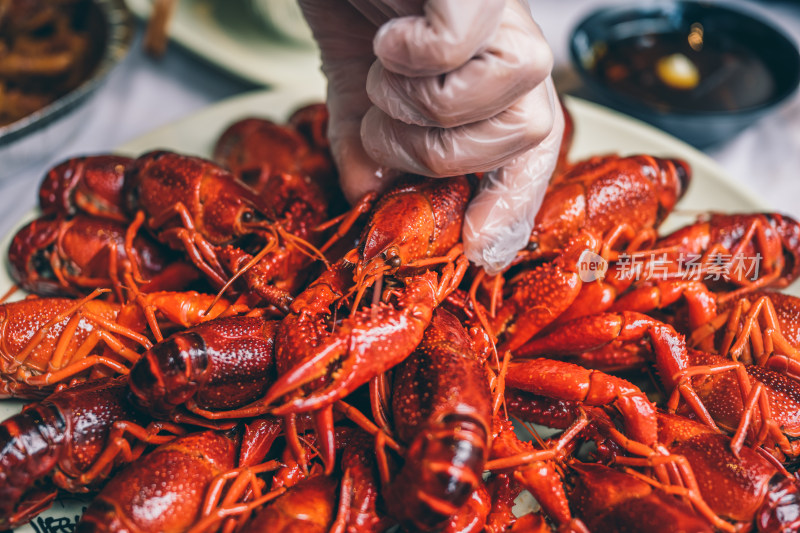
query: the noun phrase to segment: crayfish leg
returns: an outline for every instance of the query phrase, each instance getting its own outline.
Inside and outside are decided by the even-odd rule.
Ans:
[[[14,514],[4,521],[3,525],[12,529],[27,523],[39,514],[50,507],[58,494],[58,490],[50,490],[39,489],[37,490],[29,491],[22,500],[18,503]]]
[[[335,225],[339,225],[336,231],[320,248],[320,252],[324,253],[339,240],[346,236],[361,216],[367,213],[371,210],[378,198],[379,194],[373,191],[362,196],[354,206],[349,211],[330,220],[314,228],[316,232],[321,232]]]
[[[741,328],[737,338],[735,335],[739,328],[735,322],[727,324],[725,341],[729,342],[730,337],[735,337],[736,341],[730,348],[721,354],[729,353],[733,359],[737,360],[744,350],[749,339],[753,347],[753,353],[756,365],[763,366],[770,355],[776,352],[792,360],[800,361],[800,350],[793,346],[782,333],[779,318],[770,296],[762,296],[752,303],[745,299],[739,301],[736,307],[742,307],[747,313],[742,322]],[[759,316],[764,321],[763,331],[759,325]],[[723,349],[727,348],[728,344],[723,344]]]
[[[531,492],[547,516],[558,524],[566,524],[573,518],[560,475],[555,469],[553,462],[558,459],[559,452],[555,449],[536,450],[531,443],[519,440],[510,421],[495,418],[495,434],[492,444],[490,459],[485,465],[485,469],[502,474],[504,469],[514,469],[507,473],[512,475],[516,482]]]

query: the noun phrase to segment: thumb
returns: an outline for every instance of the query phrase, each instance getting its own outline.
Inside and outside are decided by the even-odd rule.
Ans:
[[[349,116],[340,116],[329,122],[329,136],[332,154],[338,168],[340,185],[347,200],[352,204],[356,202],[366,193],[376,191],[382,191],[396,178],[399,173],[375,162],[366,152],[363,145],[361,135],[361,128],[362,116],[357,114]]]
[[[527,245],[535,217],[541,205],[551,176],[555,168],[564,128],[564,117],[555,96],[551,80],[547,78],[548,88],[551,104],[554,108],[554,121],[552,130],[540,144],[512,160],[502,168],[486,174],[481,181],[479,192],[467,208],[462,233],[466,256],[469,260],[485,269],[488,274],[496,274],[510,264],[517,252]]]
[[[367,74],[374,59],[370,54],[341,61],[329,60],[323,63],[323,70],[328,79],[328,88],[327,103],[330,114],[328,132],[332,155],[340,175],[340,185],[348,201],[353,204],[367,192],[380,191],[386,188],[396,174],[384,166],[376,162],[367,154],[362,141],[362,124],[364,116],[371,105],[366,90]]]
[[[361,138],[361,122],[366,112],[372,106],[366,91],[367,74],[375,59],[372,48],[372,42],[377,28],[358,10],[348,3],[335,0],[300,0],[300,6],[320,48],[322,69],[328,81],[327,105],[330,114],[328,132],[332,154],[339,172],[342,190],[349,201],[354,203],[366,192],[383,189],[388,183],[387,170],[371,159],[364,149]]]

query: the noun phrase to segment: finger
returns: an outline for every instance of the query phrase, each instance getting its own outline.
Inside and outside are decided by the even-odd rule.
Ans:
[[[553,113],[546,85],[542,83],[513,105],[496,116],[482,121],[453,128],[432,128],[408,124],[394,119],[376,107],[370,108],[362,121],[361,136],[367,154],[379,164],[413,173],[437,177],[492,170],[501,167],[510,159],[526,151],[544,139],[551,130],[553,123]]]
[[[352,204],[369,192],[385,190],[400,173],[379,165],[366,154],[361,141],[359,120],[347,120],[336,123],[336,133],[331,136],[331,149],[339,171],[341,188],[347,200]]]
[[[408,123],[431,127],[453,127],[488,119],[510,106],[544,80],[552,68],[552,54],[540,30],[524,7],[516,2],[510,2],[504,11],[500,27],[489,43],[486,50],[459,68],[444,75],[421,77],[407,77],[387,70],[381,62],[374,63],[367,78],[367,91],[372,103],[393,118]]]
[[[423,13],[393,19],[380,27],[373,44],[375,54],[388,70],[407,76],[431,76],[451,71],[463,65],[470,59],[481,52],[498,27],[506,0],[429,0],[424,4]]]
[[[378,28],[389,20],[400,16],[415,15],[423,12],[423,4],[425,0],[401,0],[401,4],[387,0],[349,0],[349,3],[353,6]]]
[[[330,114],[328,133],[331,146],[331,152],[339,172],[341,186],[347,200],[353,203],[366,193],[385,189],[390,182],[389,178],[396,175],[370,157],[365,150],[361,138],[361,125],[365,112],[371,106],[365,92],[364,79],[369,66],[353,62],[347,69],[334,69],[330,72],[325,68],[329,80],[327,104]]]
[[[495,274],[507,266],[513,259],[518,251],[527,245],[534,221],[546,191],[549,180],[555,168],[564,127],[564,116],[554,98],[554,124],[551,132],[540,144],[496,171],[486,174],[480,184],[480,190],[468,207],[462,231],[465,253],[468,259],[486,270],[488,274]]]
[[[328,105],[332,123],[357,116],[359,120],[364,115],[371,105],[367,96],[365,86],[368,71],[375,58],[369,45],[377,28],[368,21],[354,7],[336,0],[300,0],[299,3],[320,48],[322,63],[322,70],[328,81]]]
[[[330,115],[328,131],[332,154],[340,175],[340,183],[347,199],[351,202],[357,201],[364,193],[385,188],[388,184],[387,171],[371,159],[364,150],[360,138],[360,125],[364,115],[371,105],[365,89],[367,73],[375,58],[372,52],[372,40],[377,27],[352,6],[337,0],[299,0],[302,10],[320,47],[324,74],[328,80],[328,91],[327,104]]]
[[[298,0],[305,19],[309,25],[321,51],[323,63],[330,61],[342,61],[354,58],[374,57],[372,50],[372,41],[378,27],[367,20],[359,10],[345,2],[338,0]]]

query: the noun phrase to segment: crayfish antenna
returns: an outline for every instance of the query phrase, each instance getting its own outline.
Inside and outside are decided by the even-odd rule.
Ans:
[[[323,252],[308,241],[285,230],[280,224],[276,225],[278,235],[288,243],[295,247],[312,260],[318,260],[322,261],[326,268],[330,268],[330,264]]]
[[[404,447],[397,442],[389,433],[381,429],[370,420],[359,410],[340,399],[334,404],[334,408],[340,412],[366,432],[376,437],[381,437],[382,443],[402,455],[405,451]]]
[[[502,365],[499,366],[499,371],[496,376],[493,402],[493,415],[497,415],[498,412],[501,406],[507,419],[508,413],[505,400],[505,377],[507,373],[511,357],[511,352],[506,350],[503,360]],[[493,342],[492,345],[493,351],[496,362],[498,356]]]
[[[233,283],[264,258],[277,244],[277,242],[275,238],[269,240],[265,246],[242,267],[238,269],[236,273],[228,280],[218,292],[210,305],[202,314],[207,315],[218,302]]]
[[[482,305],[478,303],[477,294],[477,289],[481,282],[485,277],[485,271],[482,269],[475,277],[469,289],[468,293],[470,301],[472,304],[477,318],[484,330],[488,333],[492,331]]]
[[[139,284],[147,283],[146,282],[139,268],[138,262],[133,260],[136,256],[133,242],[138,232],[145,220],[145,215],[144,211],[140,210],[135,215],[134,219],[128,227],[125,234],[123,247],[127,257],[131,259],[131,270],[132,278]]]
[[[331,246],[346,235],[355,224],[360,217],[370,211],[377,200],[379,196],[377,192],[371,192],[366,194],[356,203],[351,210],[317,226],[314,230],[316,232],[322,232],[335,225],[341,223],[338,229],[320,249],[323,252],[327,251]]]
[[[19,290],[19,285],[15,284],[13,284],[0,298],[0,304],[4,304],[15,292]]]
[[[401,455],[405,455],[405,449],[385,429],[381,429],[365,416],[361,411],[341,400],[334,403],[334,408],[340,412],[362,429],[371,435],[375,437],[375,449],[377,465],[382,485],[387,486],[391,479],[389,463],[389,459],[386,452],[386,447],[390,448]]]
[[[382,282],[384,273],[390,270],[390,266],[383,264],[377,264],[374,270],[370,272],[362,271],[358,277],[356,285],[357,291],[351,309],[351,317],[355,315],[365,292],[369,287],[377,284],[375,290],[376,292],[373,298],[373,304],[380,300],[381,294],[381,289],[380,282]]]

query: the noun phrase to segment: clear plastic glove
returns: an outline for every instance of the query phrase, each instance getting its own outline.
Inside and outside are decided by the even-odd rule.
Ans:
[[[369,191],[385,189],[399,171],[439,177],[475,172],[488,172],[467,212],[463,233],[467,257],[492,273],[502,269],[526,243],[555,163],[563,130],[563,117],[549,77],[552,64],[551,52],[523,0],[349,0],[299,0],[321,50],[323,71],[328,78],[329,134],[345,195],[352,201]]]

